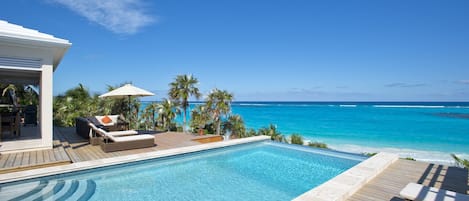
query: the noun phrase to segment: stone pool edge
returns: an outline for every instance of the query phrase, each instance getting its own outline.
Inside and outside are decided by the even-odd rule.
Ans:
[[[270,136],[256,136],[253,137],[210,143],[164,150],[160,150],[136,154],[100,159],[96,160],[79,162],[70,164],[50,167],[29,170],[10,173],[0,174],[0,184],[41,177],[72,172],[108,166],[128,163],[133,162],[158,158],[201,151],[249,143],[270,140]]]
[[[340,201],[345,200],[351,196],[366,184],[382,172],[388,167],[399,159],[398,155],[384,152],[380,152],[374,156],[362,162],[342,173],[322,184],[312,189],[293,199],[295,201],[308,201],[312,200],[319,201]]]

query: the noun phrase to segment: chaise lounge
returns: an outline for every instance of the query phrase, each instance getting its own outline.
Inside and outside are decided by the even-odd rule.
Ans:
[[[89,125],[91,123],[107,131],[112,131],[127,130],[129,124],[119,115],[106,115],[104,116],[80,117],[76,118],[75,122],[76,128],[76,133],[82,137],[86,139],[87,139],[91,136],[89,134],[91,129]],[[105,117],[110,121],[105,122],[103,121]]]
[[[111,131],[109,132],[97,127],[93,124],[89,122],[89,127],[93,130],[90,134],[91,139],[95,138],[99,138],[101,147],[104,152],[109,152],[125,150],[133,149],[150,147],[154,146],[154,136],[146,134],[139,135],[137,131],[133,130],[119,131]]]
[[[424,186],[420,184],[412,183],[408,183],[405,188],[401,190],[400,195],[404,198],[408,200],[419,201],[469,201],[469,195],[462,194],[451,191],[436,188],[432,187]]]

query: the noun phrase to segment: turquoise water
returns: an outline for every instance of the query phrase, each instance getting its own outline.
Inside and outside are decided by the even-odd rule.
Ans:
[[[0,197],[4,200],[33,200],[37,198],[41,200],[59,200],[67,198],[73,200],[290,200],[319,185],[364,160],[365,158],[361,156],[328,151],[298,146],[267,142],[248,144],[168,158],[135,163],[43,178],[24,182],[0,185]]]
[[[293,133],[298,133],[310,140],[325,142],[334,148],[344,151],[359,152],[369,152],[386,151],[399,153],[404,157],[412,157],[424,160],[438,162],[447,162],[452,161],[448,153],[457,153],[469,159],[469,103],[409,102],[277,102],[235,102],[232,107],[233,113],[242,115],[248,128],[253,128],[257,129],[273,123],[284,134],[289,135]]]

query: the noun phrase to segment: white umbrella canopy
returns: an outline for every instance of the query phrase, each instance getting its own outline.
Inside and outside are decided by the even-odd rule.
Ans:
[[[126,84],[123,86],[103,94],[98,97],[102,98],[107,97],[121,98],[133,96],[139,97],[148,96],[154,96],[155,94],[148,91],[134,86],[130,84]]]
[[[123,98],[128,97],[129,99],[129,104],[128,108],[129,110],[129,114],[127,115],[130,115],[130,97],[134,96],[135,97],[154,96],[155,94],[146,90],[136,87],[130,84],[126,84],[123,86],[103,94],[98,97],[101,98],[109,97],[114,98]]]

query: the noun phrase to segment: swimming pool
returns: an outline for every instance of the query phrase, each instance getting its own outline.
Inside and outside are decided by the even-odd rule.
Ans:
[[[68,199],[75,200],[290,200],[334,177],[364,160],[363,156],[356,155],[272,142],[258,142],[168,157],[106,167],[3,184],[0,184],[0,199],[5,200],[64,200]]]

